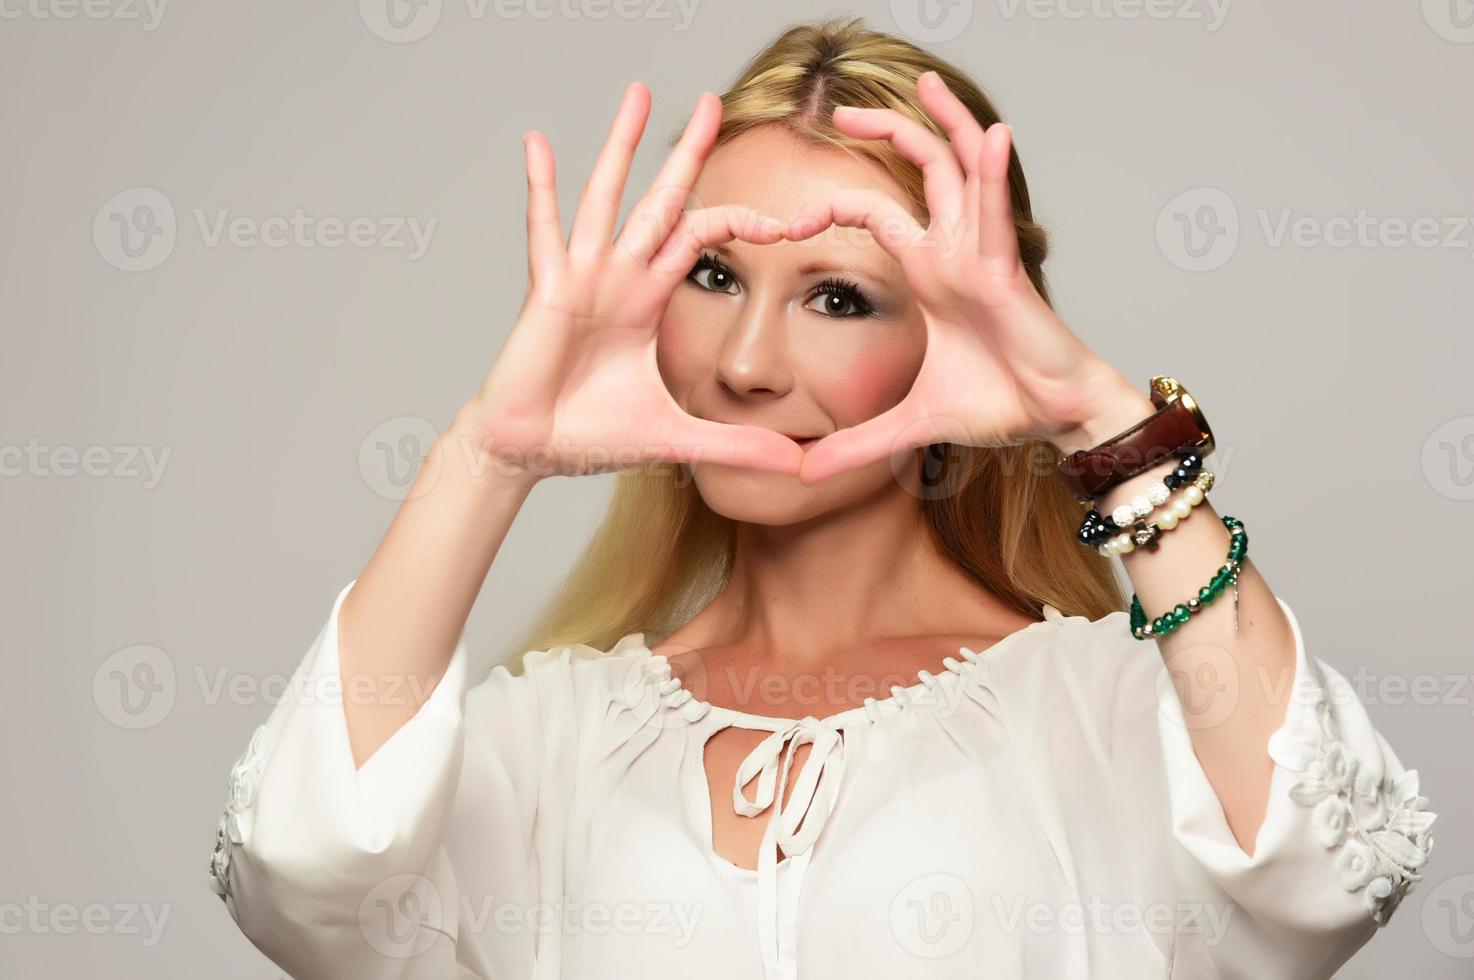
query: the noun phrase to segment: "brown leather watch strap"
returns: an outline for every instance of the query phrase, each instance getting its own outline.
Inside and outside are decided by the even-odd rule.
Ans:
[[[1158,411],[1130,428],[1092,448],[1078,450],[1060,461],[1058,468],[1067,485],[1082,500],[1096,499],[1118,484],[1185,449],[1193,449],[1205,456],[1213,449],[1212,433],[1198,406],[1182,387],[1171,378],[1152,378],[1150,393],[1153,403],[1159,406]]]

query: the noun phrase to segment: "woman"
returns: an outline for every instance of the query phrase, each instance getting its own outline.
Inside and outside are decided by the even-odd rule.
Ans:
[[[1052,312],[1041,267],[1047,250],[1006,125],[971,80],[935,57],[853,20],[793,28],[758,55],[724,97],[703,96],[653,186],[614,233],[624,183],[649,110],[648,90],[630,86],[564,243],[548,142],[528,134],[530,286],[520,315],[484,384],[437,443],[368,567],[339,596],[291,686],[236,767],[211,862],[211,881],[245,934],[296,977],[1235,977],[1328,977],[1391,913],[1425,864],[1434,814],[1333,668],[1306,653],[1297,624],[1247,557],[1244,525],[1207,504],[1211,431],[1181,386],[1156,378],[1150,398],[1080,342]],[[525,497],[542,478],[622,469],[606,523],[527,643],[517,675],[502,664],[472,685],[460,634],[489,567]],[[1136,595],[1129,615],[1109,558],[1119,557]]]

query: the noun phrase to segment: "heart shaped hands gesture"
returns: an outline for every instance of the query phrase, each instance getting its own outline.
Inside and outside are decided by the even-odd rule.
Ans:
[[[808,447],[799,477],[808,484],[905,450],[941,441],[974,446],[1002,446],[1042,437],[1067,450],[1090,445],[1138,420],[1145,398],[1071,332],[1034,288],[1020,258],[1007,174],[1011,149],[1011,129],[1001,122],[984,129],[934,71],[918,78],[918,93],[923,106],[948,136],[947,141],[916,121],[888,108],[836,107],[833,117],[836,128],[857,138],[884,139],[922,171],[930,225],[923,229],[903,203],[875,189],[829,191],[791,220],[785,238],[800,242],[832,226],[863,227],[899,262],[926,322],[927,348],[915,383],[900,403],[862,424],[835,432]]]
[[[635,204],[616,238],[614,231],[624,186],[651,107],[649,89],[639,82],[630,84],[579,203],[566,245],[563,239],[557,201],[554,162],[550,146],[540,132],[527,135],[529,287],[520,314],[474,402],[477,436],[499,464],[529,478],[604,472],[656,461],[716,462],[797,474],[803,450],[787,437],[765,428],[720,423],[692,417],[675,402],[659,374],[656,358],[657,329],[670,297],[706,247],[737,239],[763,245],[782,240],[784,223],[739,205],[684,210],[696,177],[715,140],[721,113],[720,99],[704,92],[681,139],[647,193]]]

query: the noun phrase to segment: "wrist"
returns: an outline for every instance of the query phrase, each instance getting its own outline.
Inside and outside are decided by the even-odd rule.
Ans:
[[[526,495],[546,474],[515,459],[505,451],[497,452],[490,435],[492,431],[484,404],[474,396],[460,407],[449,427],[438,439],[438,450],[449,464],[457,467],[471,479],[490,490]]]
[[[1180,461],[1174,453],[1157,464],[1125,480],[1094,500],[1093,506],[1103,515],[1109,515],[1120,505],[1130,503],[1136,496],[1144,494],[1155,484],[1161,483],[1165,477],[1175,469]]]
[[[1052,441],[1067,456],[1081,449],[1090,449],[1121,433],[1156,413],[1158,409],[1149,396],[1132,388],[1122,379],[1109,394],[1098,400],[1098,407],[1086,421]]]

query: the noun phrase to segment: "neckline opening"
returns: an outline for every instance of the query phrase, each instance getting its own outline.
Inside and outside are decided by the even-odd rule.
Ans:
[[[687,704],[699,705],[703,714],[714,714],[733,724],[762,730],[777,731],[793,726],[812,716],[821,724],[833,727],[865,716],[871,706],[870,701],[821,716],[809,714],[797,717],[760,714],[737,708],[716,704],[697,697],[686,688],[683,681],[672,669],[667,677],[677,685],[672,693],[683,690],[689,697]],[[973,650],[980,662],[995,656],[997,651],[1042,627],[1061,627],[1082,617],[1066,617],[1056,608],[1045,602],[1043,619],[1035,621],[1008,634],[981,650]],[[928,668],[917,669],[913,683],[900,688],[908,701],[917,695],[921,695],[943,675],[955,672],[943,664],[935,670]],[[638,631],[628,635],[648,659],[657,659],[669,665],[669,658],[664,654],[656,654],[645,642],[643,632]],[[895,693],[872,701],[875,706],[892,704],[897,700]],[[954,659],[963,655],[960,646],[956,654],[947,659]],[[922,679],[923,672],[932,676],[932,681]]]

